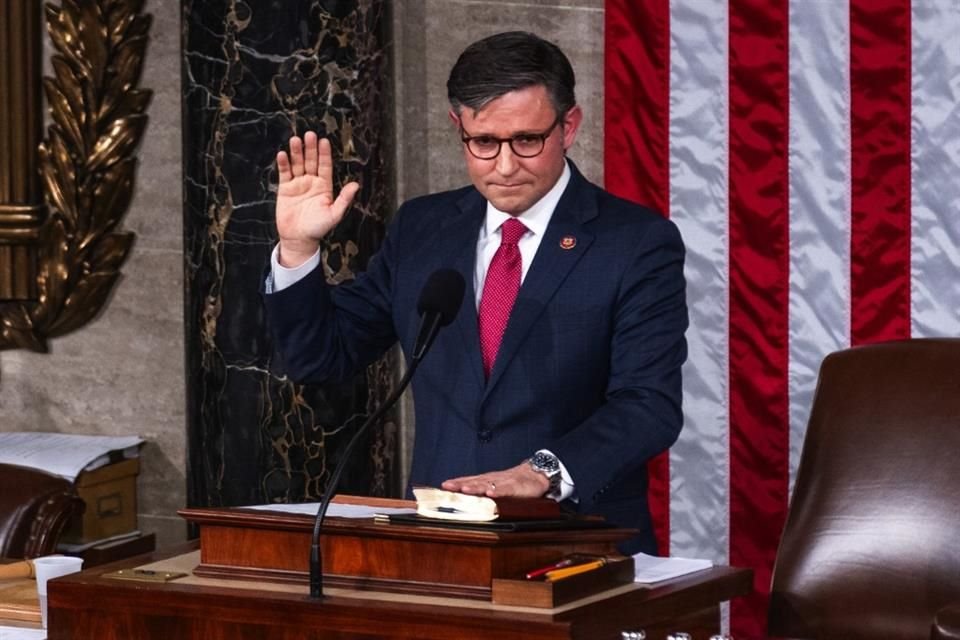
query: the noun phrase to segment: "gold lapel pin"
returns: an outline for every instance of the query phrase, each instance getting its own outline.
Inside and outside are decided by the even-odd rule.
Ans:
[[[564,236],[560,241],[560,247],[565,250],[573,249],[576,245],[576,238],[573,236]]]

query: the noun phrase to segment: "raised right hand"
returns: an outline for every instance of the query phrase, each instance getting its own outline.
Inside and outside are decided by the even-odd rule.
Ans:
[[[322,238],[340,222],[359,189],[357,181],[345,184],[335,199],[333,191],[333,168],[331,146],[326,138],[318,140],[316,132],[308,131],[302,140],[297,135],[289,139],[289,154],[281,150],[277,155],[277,165],[279,180],[276,205],[276,221],[280,245],[279,254],[280,264],[286,267],[294,267],[300,265],[315,253]]]

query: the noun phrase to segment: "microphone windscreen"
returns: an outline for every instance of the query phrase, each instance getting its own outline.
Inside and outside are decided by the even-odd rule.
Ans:
[[[451,269],[439,269],[430,275],[420,294],[417,307],[419,314],[434,313],[440,315],[440,326],[445,326],[452,322],[462,303],[465,290],[465,280],[458,271]]]

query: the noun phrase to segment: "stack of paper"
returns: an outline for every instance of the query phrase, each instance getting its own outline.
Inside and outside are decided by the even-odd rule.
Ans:
[[[326,515],[330,517],[353,518],[359,519],[366,518],[373,518],[378,515],[407,514],[413,514],[417,510],[410,508],[388,508],[369,505],[346,504],[331,502]],[[310,503],[278,504],[280,503],[247,506],[242,508],[298,514],[303,514],[316,516],[320,503]]]
[[[139,456],[139,446],[145,441],[138,436],[106,436],[32,432],[0,433],[0,463],[35,468],[74,481],[81,471],[95,469],[115,461],[119,458],[131,458]]]
[[[652,584],[712,567],[713,565],[710,560],[673,557],[658,557],[641,553],[633,555],[635,566],[635,583]]]

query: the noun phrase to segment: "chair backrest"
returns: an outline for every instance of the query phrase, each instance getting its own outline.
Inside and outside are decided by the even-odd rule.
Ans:
[[[822,364],[785,529],[775,563],[768,623],[770,635],[790,637],[899,640],[928,638],[937,609],[960,597],[960,339],[919,339],[858,347],[831,354]]]
[[[53,553],[60,535],[72,516],[83,511],[84,505],[70,482],[62,478],[34,469],[12,465],[0,464],[0,557],[19,558],[31,558]]]

